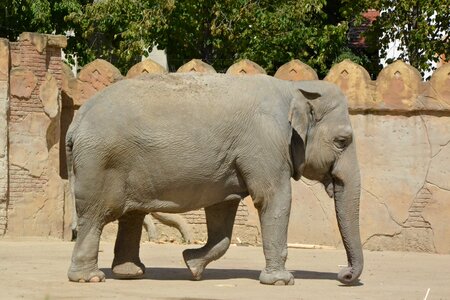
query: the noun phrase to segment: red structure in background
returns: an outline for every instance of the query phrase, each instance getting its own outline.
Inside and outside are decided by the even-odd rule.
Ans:
[[[349,30],[349,45],[355,48],[366,48],[367,46],[365,42],[365,37],[362,35],[376,19],[380,16],[380,12],[377,10],[372,9],[362,14],[362,15],[365,19],[362,24],[358,26],[352,27]]]

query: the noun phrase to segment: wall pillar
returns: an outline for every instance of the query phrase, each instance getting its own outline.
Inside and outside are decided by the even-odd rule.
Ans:
[[[8,236],[49,236],[62,238],[64,223],[63,219],[64,211],[64,185],[59,175],[59,151],[61,103],[61,79],[62,75],[61,48],[65,48],[67,40],[64,36],[47,35],[31,33],[22,33],[19,38],[19,42],[11,43],[10,96],[9,129],[9,179]]]
[[[8,133],[7,126],[7,117],[9,85],[9,72],[10,58],[9,41],[6,39],[0,39],[0,236],[4,235],[7,227],[8,191],[8,162],[7,143],[8,139],[7,134]]]

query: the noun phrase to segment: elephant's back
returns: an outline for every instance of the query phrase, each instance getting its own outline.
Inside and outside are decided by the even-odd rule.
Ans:
[[[101,105],[107,107],[120,105],[120,104],[132,106],[140,103],[154,105],[160,102],[166,106],[170,106],[174,100],[194,106],[211,105],[219,106],[228,104],[232,104],[235,99],[239,103],[248,99],[260,98],[276,90],[280,81],[270,76],[263,75],[245,76],[234,76],[223,74],[213,74],[174,73],[170,74],[145,74],[135,78],[127,79],[117,82],[98,93],[83,105],[81,109]]]
[[[264,97],[274,102],[274,95],[278,93],[274,79],[267,76],[248,76],[236,77],[220,74],[214,75],[170,74],[168,75],[148,75],[118,82],[100,92],[82,106],[78,113],[77,127],[74,136],[78,149],[98,148],[103,146],[104,151],[114,152],[110,148],[116,148],[121,144],[125,145],[118,151],[123,151],[132,144],[135,151],[171,151],[174,145],[182,145],[195,151],[200,147],[214,151],[214,147],[223,147],[224,141],[232,139],[250,127],[258,106]]]
[[[162,124],[174,126],[176,124],[199,126],[235,119],[237,115],[252,114],[262,98],[270,97],[270,93],[277,92],[271,86],[274,79],[268,76],[237,77],[220,74],[205,75],[191,74],[170,74],[166,75],[152,74],[147,74],[136,78],[120,81],[106,88],[97,94],[83,105],[78,112],[79,123],[84,127],[90,127],[104,130],[108,133],[108,128],[119,126],[129,126],[136,123],[156,126]]]
[[[221,182],[222,178],[236,176],[234,168],[237,156],[245,150],[255,146],[254,137],[260,135],[266,136],[265,132],[254,126],[261,126],[261,121],[270,122],[267,110],[258,112],[257,107],[264,98],[268,98],[275,107],[276,103],[273,97],[278,91],[271,88],[272,80],[266,77],[255,77],[250,80],[246,77],[234,78],[225,75],[205,76],[193,75],[179,76],[170,75],[166,76],[146,76],[136,79],[121,81],[103,90],[86,103],[80,110],[78,124],[73,136],[73,156],[75,160],[75,170],[91,170],[97,165],[99,169],[122,173],[122,177],[139,182],[149,182],[155,186],[170,186],[177,190],[207,190],[202,184],[206,182]],[[189,185],[185,184],[189,177]],[[134,183],[127,182],[130,187]]]

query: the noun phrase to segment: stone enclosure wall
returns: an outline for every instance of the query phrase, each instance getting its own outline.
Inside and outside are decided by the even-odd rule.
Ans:
[[[372,81],[365,68],[345,60],[331,69],[325,79],[341,87],[348,99],[362,175],[361,224],[362,239],[365,249],[415,251],[450,253],[450,226],[447,220],[450,213],[450,64],[444,65],[435,72],[429,81],[424,82],[416,69],[400,61],[395,62],[381,71],[376,80]],[[79,107],[94,94],[114,82],[143,73],[166,73],[165,69],[151,60],[146,60],[132,67],[125,77],[110,63],[99,59],[85,66],[75,77],[67,66],[61,63],[59,50],[66,45],[63,37],[24,33],[16,44],[0,39],[0,234],[12,236],[48,236],[70,239],[71,201],[65,189],[66,170],[64,148],[64,137],[68,126]],[[321,184],[304,179],[293,183],[293,201],[288,242],[338,247],[342,246],[334,214],[334,202],[326,194]],[[257,213],[250,198],[241,203],[236,220],[234,240],[238,242],[260,243]],[[313,69],[296,59],[281,66],[274,76],[286,80],[313,80],[319,78]],[[227,73],[234,75],[248,75],[265,73],[264,69],[249,60],[243,60],[229,67]],[[203,211],[195,211],[183,215],[193,227],[197,239],[205,239],[206,230]],[[195,59],[181,67],[177,72],[215,72],[213,67]]]
[[[12,236],[47,236],[62,237],[64,209],[64,185],[59,176],[59,149],[61,100],[60,99],[61,77],[61,50],[66,44],[66,38],[61,36],[42,35],[30,33],[22,33],[18,42],[10,42],[4,39],[0,40],[0,181],[0,229]]]

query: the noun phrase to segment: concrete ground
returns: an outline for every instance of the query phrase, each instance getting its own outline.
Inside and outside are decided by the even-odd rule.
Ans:
[[[424,299],[428,291],[427,299],[450,299],[450,255],[440,255],[416,253],[386,252],[375,252],[365,251],[365,269],[361,278],[361,285],[351,287],[341,286],[336,277],[339,266],[345,264],[346,260],[344,250],[289,249],[287,268],[293,271],[295,278],[295,286],[266,286],[259,284],[258,277],[264,262],[262,248],[250,247],[232,246],[223,258],[210,264],[202,281],[190,281],[191,277],[182,260],[181,251],[190,246],[182,245],[144,243],[141,247],[141,258],[147,267],[145,278],[140,280],[116,280],[111,278],[110,266],[113,255],[113,243],[102,241],[99,256],[99,266],[107,275],[106,283],[88,284],[72,283],[68,281],[66,274],[69,265],[73,243],[60,241],[38,240],[14,241],[0,238],[0,299],[204,299],[409,299]]]

